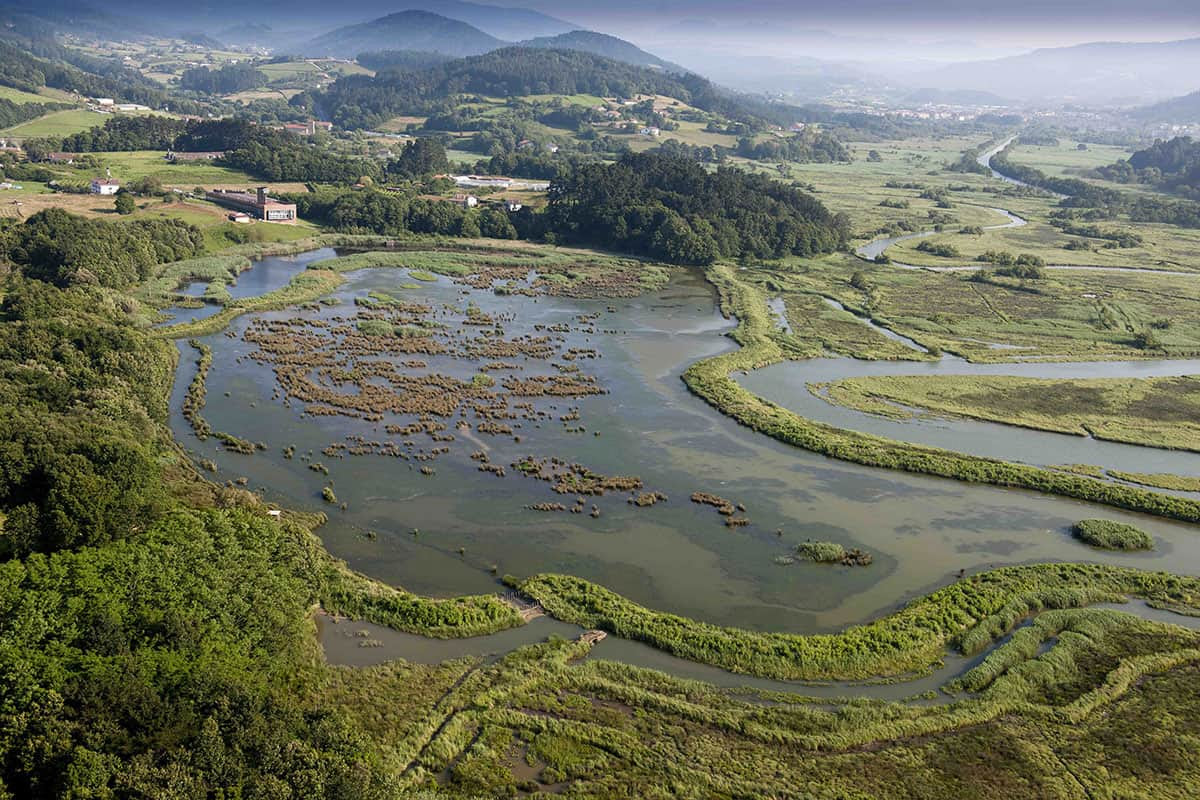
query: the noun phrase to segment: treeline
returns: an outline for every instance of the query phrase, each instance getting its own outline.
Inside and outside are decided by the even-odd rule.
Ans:
[[[778,258],[831,252],[844,246],[848,233],[847,221],[798,189],[765,177],[723,167],[712,174],[694,161],[645,153],[626,156],[615,164],[562,162],[563,172],[552,179],[548,206],[543,212],[525,208],[511,214],[494,205],[470,209],[448,202],[415,196],[416,187],[408,193],[373,190],[328,190],[286,196],[302,217],[319,221],[343,232],[394,235],[416,233],[474,237],[513,238],[597,246],[676,264],[706,265],[723,258]]]
[[[1015,144],[1011,144],[990,159],[991,168],[1005,176],[1041,189],[1070,197],[1075,205],[1097,206],[1110,205],[1119,202],[1121,198],[1120,193],[1108,188],[1095,186],[1077,178],[1050,176],[1036,168],[1015,163],[1008,159]]]
[[[568,177],[553,181],[549,191],[549,205],[540,222],[555,240],[617,249],[674,263],[707,264],[721,258],[774,258],[830,252],[844,246],[848,228],[846,220],[829,212],[820,202],[796,188],[771,179],[724,167],[714,173],[691,161],[647,153],[627,155],[615,164],[583,164]]]
[[[851,154],[837,137],[823,130],[807,128],[803,131],[786,137],[772,137],[756,142],[752,137],[742,137],[738,142],[734,152],[741,157],[759,161],[790,161],[802,163],[818,163],[847,162],[851,161]]]
[[[498,97],[514,97],[541,94],[593,94],[601,96],[631,97],[640,93],[669,95],[703,110],[719,113],[734,119],[754,118],[771,109],[769,103],[753,104],[746,99],[720,90],[707,80],[694,74],[676,75],[627,64],[584,52],[510,47],[420,70],[385,71],[375,76],[347,76],[339,79],[323,93],[294,101],[314,103],[341,126],[350,129],[372,127],[399,113],[440,113],[452,110],[451,100],[455,95],[470,94]]]
[[[171,149],[179,136],[188,128],[184,121],[161,115],[149,115],[133,116],[111,116],[102,125],[55,140],[55,145],[51,150],[74,153]]]
[[[71,108],[69,105],[58,103],[17,103],[7,99],[0,98],[0,128],[15,126],[40,117],[51,112]]]
[[[84,285],[93,284],[113,288],[125,287],[149,277],[156,265],[197,256],[204,250],[203,234],[198,227],[173,218],[146,219],[126,222],[112,222],[75,216],[57,207],[38,212],[22,223],[8,222],[0,231],[0,254],[26,276],[59,286]]]
[[[1012,145],[991,158],[992,168],[1004,175],[1025,182],[1031,186],[1065,195],[1062,206],[1080,209],[1091,209],[1107,218],[1112,218],[1121,213],[1128,214],[1132,221],[1165,223],[1188,228],[1200,228],[1200,202],[1142,195],[1133,197],[1114,189],[1094,185],[1076,178],[1049,176],[1035,168],[1014,163],[1007,158]],[[1177,154],[1188,152],[1186,142],[1149,153],[1143,163],[1148,163],[1161,156],[1166,163],[1186,163],[1186,157]],[[1200,168],[1194,167],[1182,173],[1183,178],[1171,186],[1185,195],[1191,193],[1183,182],[1200,177]],[[1124,169],[1114,165],[1099,174],[1110,179],[1117,180]]]
[[[252,124],[248,121],[233,119],[193,122],[175,142],[175,148],[182,151],[224,151],[223,163],[246,171],[258,178],[271,181],[298,182],[354,183],[361,177],[379,178],[381,172],[377,163],[371,159],[337,154],[311,144],[289,132]]]
[[[280,198],[296,203],[298,215],[306,219],[319,222],[344,233],[375,234],[396,236],[411,233],[477,238],[516,239],[519,234],[510,216],[503,208],[490,206],[470,208],[444,201],[372,189],[357,190],[321,189],[315,192],[284,195]]]
[[[962,152],[957,160],[948,165],[948,170],[956,172],[978,174],[990,174],[989,168],[979,162],[979,158],[985,150],[992,146],[994,140],[989,140]]]
[[[269,81],[266,75],[249,63],[225,64],[216,70],[204,66],[191,68],[184,71],[180,79],[180,88],[187,90],[218,95],[231,94],[263,86]]]
[[[1180,136],[1167,140],[1156,140],[1152,145],[1136,152],[1127,160],[1120,160],[1111,165],[1103,166],[1096,169],[1097,174],[1106,179],[1124,183],[1146,183],[1194,199],[1200,199],[1200,143],[1187,136]]]
[[[379,178],[384,174],[375,160],[338,154],[316,146],[289,132],[258,125],[240,119],[193,121],[186,122],[153,115],[133,117],[113,117],[100,126],[61,139],[43,138],[27,143],[27,152],[33,157],[55,150],[75,152],[124,151],[151,149],[172,149],[184,152],[225,151],[222,162],[267,181],[354,183],[362,177]]]
[[[440,53],[428,51],[404,50],[389,50],[361,53],[356,56],[355,61],[366,68],[376,72],[395,71],[421,70],[441,65],[453,61],[453,57]]]

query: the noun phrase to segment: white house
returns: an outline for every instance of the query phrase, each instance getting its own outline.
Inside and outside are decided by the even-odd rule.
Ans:
[[[478,198],[472,195],[456,194],[453,199],[453,202],[465,208],[473,208],[477,206],[479,202]]]
[[[90,185],[90,191],[92,194],[107,195],[114,195],[119,191],[120,187],[119,181],[109,178],[93,178]]]

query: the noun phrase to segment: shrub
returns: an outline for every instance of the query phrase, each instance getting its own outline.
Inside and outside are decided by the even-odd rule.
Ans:
[[[916,248],[919,251],[940,257],[952,258],[959,257],[960,253],[957,248],[949,244],[937,244],[927,240],[919,243]]]
[[[1094,547],[1111,550],[1153,550],[1153,540],[1151,536],[1135,526],[1103,519],[1088,519],[1077,522],[1072,529],[1073,536]]]
[[[796,552],[802,558],[820,563],[840,563],[846,556],[845,548],[839,543],[823,541],[807,541],[796,546]]]

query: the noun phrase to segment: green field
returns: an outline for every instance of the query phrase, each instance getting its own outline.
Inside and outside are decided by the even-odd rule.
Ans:
[[[1063,138],[1056,146],[1019,144],[1014,149],[1014,160],[1021,164],[1035,167],[1050,175],[1079,177],[1082,172],[1111,164],[1121,159],[1127,159],[1132,153],[1132,149],[1116,146],[1085,143],[1086,150],[1079,150],[1079,142]]]
[[[189,190],[197,186],[208,188],[215,186],[245,187],[262,183],[243,171],[219,165],[209,161],[196,161],[172,163],[165,160],[163,151],[130,151],[126,152],[102,152],[91,154],[101,165],[101,172],[106,168],[111,169],[113,177],[122,181],[131,181],[150,176],[159,178],[165,186],[176,187]],[[87,180],[92,174],[93,170],[82,170],[69,167],[54,167],[56,171],[68,180]],[[272,184],[277,190],[282,191],[286,187],[295,188],[295,184]]]
[[[6,129],[2,133],[16,137],[60,137],[80,132],[104,123],[108,116],[85,110],[66,110],[52,113]]]
[[[52,101],[54,98],[38,94],[27,92],[7,86],[0,86],[0,99],[9,101],[17,104],[44,103]]]

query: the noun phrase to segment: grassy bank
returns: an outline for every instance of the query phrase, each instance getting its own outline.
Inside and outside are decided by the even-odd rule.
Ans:
[[[1134,595],[1164,603],[1188,605],[1200,602],[1200,580],[1099,565],[1046,564],[999,569],[962,580],[917,600],[893,615],[834,634],[802,635],[757,632],[713,625],[648,609],[594,583],[566,575],[538,575],[517,584],[520,591],[536,599],[553,617],[643,642],[683,658],[750,675],[793,680],[853,679],[894,675],[925,670],[940,659],[949,645],[956,645],[969,652],[979,651],[1029,613],[1044,608],[1068,608]]]
[[[1193,377],[1065,380],[1000,376],[945,375],[941,376],[878,376],[843,379],[830,384],[828,397],[839,404],[867,412],[905,418],[912,415],[902,407],[917,407],[942,413],[1030,428],[1169,449],[1200,450],[1200,380]]]
[[[810,420],[755,396],[730,377],[733,372],[759,368],[783,360],[784,352],[771,336],[772,323],[761,291],[739,280],[731,267],[719,265],[709,269],[708,276],[721,292],[723,309],[740,320],[731,336],[741,345],[741,349],[693,364],[682,376],[689,389],[717,409],[746,426],[784,442],[824,455],[856,463],[998,486],[1034,490],[1190,522],[1200,522],[1200,503],[1129,486],[1124,486],[1084,476],[920,446],[838,428]]]
[[[157,335],[169,338],[189,338],[203,336],[218,332],[239,316],[248,313],[282,309],[297,304],[314,300],[336,290],[344,279],[336,273],[320,270],[311,270],[295,275],[287,285],[277,290],[255,297],[237,299],[230,302],[223,310],[212,316],[190,322],[156,328]]]

